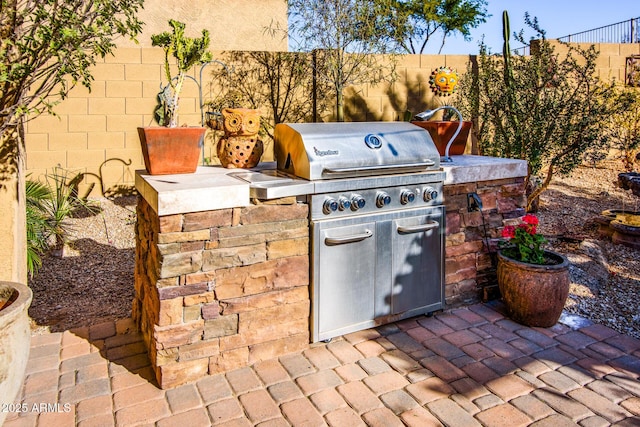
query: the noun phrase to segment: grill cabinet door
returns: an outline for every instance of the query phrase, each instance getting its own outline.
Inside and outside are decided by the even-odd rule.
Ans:
[[[430,312],[442,308],[443,292],[442,286],[443,264],[443,241],[443,228],[439,226],[444,222],[442,207],[429,210],[427,214],[393,220],[392,249],[392,277],[391,306],[392,315],[412,311],[416,311],[413,315]]]
[[[313,301],[315,318],[314,335],[315,340],[322,340],[370,326],[365,324],[374,318],[374,303],[375,261],[376,255],[375,222],[324,228],[315,234],[318,239],[319,255],[314,261],[320,263],[315,270],[314,289],[315,301]]]

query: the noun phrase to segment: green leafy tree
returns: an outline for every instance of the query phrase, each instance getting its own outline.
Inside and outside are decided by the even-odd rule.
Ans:
[[[389,82],[394,80],[396,59],[394,55],[386,56],[378,55],[392,52],[393,46],[391,42],[393,29],[386,25],[385,12],[392,13],[388,8],[384,8],[373,0],[289,0],[289,37],[299,50],[315,53],[314,72],[318,81],[327,85],[335,96],[337,121],[344,121],[344,91],[347,86],[363,84],[378,84],[385,81]]]
[[[111,53],[115,47],[114,39],[119,36],[135,37],[141,30],[142,23],[136,18],[136,14],[142,7],[144,0],[0,0],[0,205],[14,207],[11,214],[2,216],[3,229],[25,230],[25,193],[23,172],[24,154],[24,122],[46,112],[53,112],[53,107],[68,95],[70,89],[79,84],[89,88],[92,80],[91,69],[97,58]],[[25,281],[27,275],[20,272],[14,274],[17,265],[21,265],[27,256],[15,252],[26,247],[26,235],[16,243],[14,252],[15,259],[4,260],[0,267],[2,279]]]
[[[441,37],[438,53],[440,53],[445,44],[447,38],[458,33],[462,35],[465,40],[470,41],[470,30],[485,22],[488,17],[486,0],[376,0],[383,14],[386,10],[392,11],[381,16],[388,27],[393,28],[391,35],[394,43],[404,52],[414,54],[422,54],[430,42],[437,36]]]
[[[613,83],[605,83],[597,77],[596,61],[598,54],[593,45],[586,49],[576,45],[560,43],[566,53],[558,54],[553,44],[546,40],[544,31],[540,29],[536,19],[525,15],[525,23],[536,31],[536,40],[531,46],[531,56],[510,55],[506,71],[504,57],[490,54],[482,43],[477,61],[477,73],[470,69],[461,80],[458,100],[461,111],[476,122],[480,153],[486,155],[527,160],[529,167],[530,189],[527,195],[527,210],[533,210],[540,194],[547,189],[555,173],[568,174],[584,161],[602,159],[608,151],[609,137],[606,131],[606,120],[612,112]],[[520,42],[526,43],[521,32],[516,36]]]

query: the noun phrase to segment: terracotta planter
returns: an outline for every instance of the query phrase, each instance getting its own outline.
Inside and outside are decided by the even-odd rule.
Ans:
[[[412,121],[411,123],[427,130],[430,134],[441,156],[445,156],[446,145],[454,134],[458,126],[459,121]],[[463,155],[465,150],[472,124],[472,121],[463,121],[461,130],[452,144],[450,148],[449,155]]]
[[[497,272],[499,289],[508,311],[509,315],[514,321],[528,326],[547,327],[555,325],[560,317],[569,292],[570,281],[569,276],[569,262],[563,255],[550,251],[545,251],[545,256],[555,264],[545,265],[539,265],[520,262],[506,256],[503,252],[499,250]]]
[[[638,249],[640,248],[640,212],[636,211],[631,211],[612,209],[603,211],[595,220],[599,227],[598,230],[600,235],[611,239],[613,243],[618,243]]]
[[[146,171],[152,175],[181,174],[194,173],[199,163],[206,127],[178,127],[174,128],[160,127],[139,127],[138,130]]]
[[[622,244],[631,248],[640,249],[640,225],[637,225],[639,216],[635,213],[633,217],[630,213],[627,217],[631,219],[626,220],[622,218],[615,219],[610,222],[609,226],[613,232],[611,238],[613,243]]]
[[[29,354],[31,333],[29,324],[28,311],[32,298],[32,290],[25,285],[9,282],[0,282],[0,394],[2,401],[11,404],[20,402],[16,397],[23,383]],[[0,411],[0,426],[4,422],[7,412]]]

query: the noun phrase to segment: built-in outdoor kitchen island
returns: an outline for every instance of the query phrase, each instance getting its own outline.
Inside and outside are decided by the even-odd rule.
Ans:
[[[310,194],[312,182],[300,178],[288,183],[288,190],[279,193],[277,184],[261,184],[259,179],[246,178],[248,172],[218,167],[200,167],[195,174],[151,176],[140,170],[136,177],[136,187],[141,195],[137,210],[135,288],[133,316],[143,334],[161,388],[169,388],[212,374],[233,369],[302,349],[327,336],[314,333],[312,301],[314,297],[313,280],[312,213],[304,195]],[[442,302],[422,306],[424,315],[433,309],[448,308],[478,301],[492,271],[492,263],[486,244],[498,237],[504,221],[524,215],[526,165],[525,161],[465,155],[453,157],[453,162],[440,164],[436,173],[443,175],[442,194],[437,194],[445,208],[446,226],[437,232],[445,241],[443,281],[445,294]],[[275,163],[263,163],[258,168],[261,176],[277,175],[265,171],[277,169]],[[378,318],[390,321],[404,317],[394,311]],[[361,323],[367,327],[374,326],[377,320]],[[347,275],[344,286],[356,279]],[[421,191],[432,184],[418,184]],[[376,299],[371,295],[362,295],[362,299]],[[481,205],[470,194],[478,194]],[[354,266],[353,274],[358,275],[358,267]]]

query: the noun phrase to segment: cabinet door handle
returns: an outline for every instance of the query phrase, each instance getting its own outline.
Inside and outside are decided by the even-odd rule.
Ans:
[[[420,232],[427,231],[437,228],[441,225],[436,221],[427,222],[429,223],[413,226],[398,226],[396,230],[400,233],[407,234]]]
[[[372,237],[373,233],[369,230],[365,230],[365,232],[360,234],[353,235],[341,237],[329,237],[325,238],[325,244],[329,246],[344,244],[349,243],[358,242],[366,239]]]

